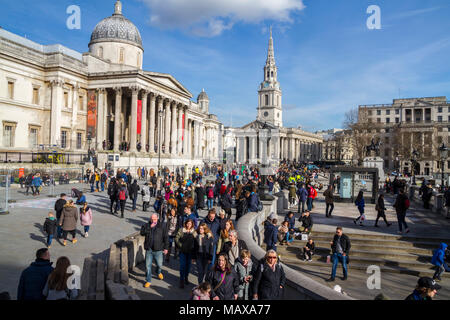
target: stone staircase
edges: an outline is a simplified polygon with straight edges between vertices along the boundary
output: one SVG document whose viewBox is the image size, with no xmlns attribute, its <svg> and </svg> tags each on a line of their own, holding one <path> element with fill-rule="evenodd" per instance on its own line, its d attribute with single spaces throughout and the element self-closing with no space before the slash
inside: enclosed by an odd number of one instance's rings
<svg viewBox="0 0 450 320">
<path fill-rule="evenodd" d="M 431 258 L 434 250 L 438 248 L 441 242 L 450 243 L 450 239 L 427 238 L 411 237 L 405 236 L 357 234 L 345 233 L 351 239 L 350 262 L 348 266 L 350 270 L 362 270 L 364 273 L 370 265 L 376 265 L 380 267 L 381 272 L 385 272 L 407 274 L 417 276 L 428 276 L 432 277 L 434 273 L 434 266 L 431 265 Z M 289 246 L 278 246 L 278 253 L 281 257 L 281 261 L 287 265 L 293 266 L 312 267 L 331 267 L 331 264 L 326 264 L 327 256 L 331 254 L 330 243 L 333 239 L 334 233 L 313 231 L 311 236 L 314 240 L 316 247 L 315 254 L 312 262 L 306 262 L 302 261 L 302 249 L 307 241 L 296 240 Z M 443 273 L 442 277 L 450 278 L 450 273 Z"/>
</svg>

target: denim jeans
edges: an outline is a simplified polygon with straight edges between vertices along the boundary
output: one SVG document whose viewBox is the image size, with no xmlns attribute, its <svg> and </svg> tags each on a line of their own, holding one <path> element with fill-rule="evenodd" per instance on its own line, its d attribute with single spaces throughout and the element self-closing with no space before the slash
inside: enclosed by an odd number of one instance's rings
<svg viewBox="0 0 450 320">
<path fill-rule="evenodd" d="M 209 211 L 212 207 L 213 209 L 214 204 L 214 200 L 213 198 L 209 199 L 208 197 L 207 203 L 208 209 Z"/>
<path fill-rule="evenodd" d="M 334 253 L 333 256 L 333 260 L 332 273 L 331 278 L 335 278 L 336 274 L 336 271 L 339 261 L 341 261 L 343 268 L 343 274 L 345 278 L 347 275 L 347 256 L 343 256 L 342 254 L 338 253 Z"/>
<path fill-rule="evenodd" d="M 84 231 L 85 233 L 89 232 L 90 226 L 84 226 Z"/>
<path fill-rule="evenodd" d="M 132 210 L 136 210 L 137 200 L 137 195 L 134 199 L 133 197 L 132 204 Z"/>
<path fill-rule="evenodd" d="M 152 251 L 150 248 L 146 253 L 145 259 L 146 261 L 146 282 L 147 282 L 151 283 L 152 277 L 152 265 L 153 259 L 154 257 L 157 267 L 156 273 L 158 274 L 162 273 L 163 255 L 163 251 Z"/>
<path fill-rule="evenodd" d="M 180 272 L 180 280 L 187 280 L 190 272 L 192 255 L 190 254 L 181 253 L 179 254 Z"/>
<path fill-rule="evenodd" d="M 293 242 L 294 238 L 294 237 L 291 236 L 289 232 L 287 232 L 286 235 L 286 240 L 288 243 Z"/>
<path fill-rule="evenodd" d="M 193 210 L 193 212 L 196 218 L 199 219 L 198 210 L 197 206 L 195 203 Z"/>
<path fill-rule="evenodd" d="M 302 213 L 305 212 L 305 206 L 306 200 L 303 200 L 303 201 L 299 199 L 298 208 L 298 213 Z"/>
<path fill-rule="evenodd" d="M 445 262 L 440 266 L 436 266 L 436 271 L 433 277 L 433 279 L 440 278 L 441 275 L 444 271 L 449 272 L 450 272 L 450 269 L 446 263 Z"/>
<path fill-rule="evenodd" d="M 105 187 L 105 183 L 103 182 L 101 182 L 101 189 L 103 193 Z"/>
<path fill-rule="evenodd" d="M 307 207 L 308 211 L 311 211 L 312 209 L 312 203 L 313 199 L 312 198 L 308 198 L 307 201 Z"/>
<path fill-rule="evenodd" d="M 213 248 L 213 253 L 211 263 L 208 265 L 207 272 L 214 266 L 216 258 L 217 243 L 214 243 Z"/>
<path fill-rule="evenodd" d="M 404 224 L 405 229 L 408 229 L 408 227 L 405 220 L 406 214 L 407 213 L 397 213 L 397 217 L 398 221 L 399 231 L 402 231 L 402 227 Z"/>
<path fill-rule="evenodd" d="M 208 260 L 205 258 L 201 258 L 196 260 L 197 269 L 198 273 L 198 284 L 200 284 L 203 282 L 206 272 L 208 268 Z"/>
<path fill-rule="evenodd" d="M 62 228 L 59 224 L 60 220 L 58 218 L 57 223 L 57 236 L 58 238 L 62 238 Z"/>
<path fill-rule="evenodd" d="M 94 192 L 94 184 L 91 184 L 91 192 Z"/>
<path fill-rule="evenodd" d="M 54 235 L 50 234 L 47 236 L 47 245 L 50 246 L 52 242 L 53 236 Z"/>
</svg>

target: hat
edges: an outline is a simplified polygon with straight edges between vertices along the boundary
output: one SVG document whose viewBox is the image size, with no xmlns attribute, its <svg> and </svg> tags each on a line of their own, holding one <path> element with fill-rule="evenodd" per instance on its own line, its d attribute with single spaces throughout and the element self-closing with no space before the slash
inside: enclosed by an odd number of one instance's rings
<svg viewBox="0 0 450 320">
<path fill-rule="evenodd" d="M 272 220 L 277 218 L 277 215 L 276 214 L 272 212 L 269 216 L 268 218 L 271 220 Z"/>
<path fill-rule="evenodd" d="M 435 282 L 432 278 L 426 277 L 421 277 L 418 281 L 418 286 L 420 287 L 436 290 L 443 288 Z"/>
</svg>

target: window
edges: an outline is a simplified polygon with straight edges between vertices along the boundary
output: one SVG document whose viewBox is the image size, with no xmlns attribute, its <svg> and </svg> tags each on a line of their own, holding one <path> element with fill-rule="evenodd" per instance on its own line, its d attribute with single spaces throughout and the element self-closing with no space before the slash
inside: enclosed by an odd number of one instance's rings
<svg viewBox="0 0 450 320">
<path fill-rule="evenodd" d="M 377 118 L 377 123 L 381 123 L 381 118 Z"/>
<path fill-rule="evenodd" d="M 69 107 L 69 103 L 68 99 L 69 97 L 68 92 L 64 92 L 64 107 L 67 108 Z"/>
<path fill-rule="evenodd" d="M 443 121 L 443 117 L 441 116 L 436 117 L 439 119 L 436 121 L 441 122 Z"/>
<path fill-rule="evenodd" d="M 377 110 L 377 115 L 381 115 L 381 110 Z"/>
<path fill-rule="evenodd" d="M 77 133 L 77 149 L 82 149 L 82 133 Z"/>
<path fill-rule="evenodd" d="M 386 115 L 390 115 L 390 110 L 386 110 Z"/>
<path fill-rule="evenodd" d="M 369 116 L 372 116 L 372 110 L 369 110 L 368 113 Z"/>
<path fill-rule="evenodd" d="M 450 116 L 448 116 L 448 122 L 450 122 Z"/>
<path fill-rule="evenodd" d="M 3 146 L 6 147 L 14 147 L 14 126 L 5 124 L 3 130 Z"/>
<path fill-rule="evenodd" d="M 443 108 L 442 107 L 438 107 L 438 113 L 442 113 L 443 112 Z"/>
<path fill-rule="evenodd" d="M 397 116 L 395 119 L 395 123 L 399 123 L 399 118 Z"/>
<path fill-rule="evenodd" d="M 448 111 L 450 114 L 450 107 L 448 107 Z"/>
<path fill-rule="evenodd" d="M 390 131 L 390 128 L 386 128 L 385 131 L 387 133 L 391 132 Z"/>
<path fill-rule="evenodd" d="M 280 100 L 279 102 L 280 98 L 281 97 L 277 96 L 277 106 L 281 105 L 280 104 Z"/>
<path fill-rule="evenodd" d="M 395 112 L 396 115 L 400 114 L 400 110 L 398 109 L 396 109 Z"/>
<path fill-rule="evenodd" d="M 267 71 L 267 78 L 271 77 L 270 76 L 270 71 Z"/>
<path fill-rule="evenodd" d="M 269 96 L 267 95 L 265 95 L 265 105 L 268 106 L 269 104 Z"/>
<path fill-rule="evenodd" d="M 14 99 L 14 82 L 12 81 L 8 81 L 8 98 L 10 99 Z"/>
<path fill-rule="evenodd" d="M 30 128 L 29 137 L 29 147 L 32 149 L 37 147 L 38 143 L 38 129 L 36 128 Z"/>
<path fill-rule="evenodd" d="M 63 149 L 67 148 L 67 131 L 63 130 L 61 132 L 61 142 L 60 144 Z"/>
<path fill-rule="evenodd" d="M 84 97 L 80 95 L 79 98 L 79 102 L 78 100 L 79 106 L 79 110 L 83 111 L 84 109 L 83 98 Z"/>
<path fill-rule="evenodd" d="M 120 48 L 119 55 L 119 63 L 124 63 L 124 48 Z"/>
<path fill-rule="evenodd" d="M 390 123 L 390 118 L 386 118 L 386 123 Z"/>
<path fill-rule="evenodd" d="M 39 104 L 39 89 L 38 87 L 34 87 L 33 89 L 32 104 L 37 104 L 35 105 Z"/>
<path fill-rule="evenodd" d="M 273 70 L 271 73 L 271 74 L 272 79 L 274 75 L 273 74 Z"/>
</svg>

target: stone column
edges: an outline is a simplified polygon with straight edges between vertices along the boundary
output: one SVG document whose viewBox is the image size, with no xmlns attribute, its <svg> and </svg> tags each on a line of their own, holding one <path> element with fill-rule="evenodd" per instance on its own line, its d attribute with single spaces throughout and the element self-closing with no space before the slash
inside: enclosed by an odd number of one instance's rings
<svg viewBox="0 0 450 320">
<path fill-rule="evenodd" d="M 106 89 L 104 88 L 99 88 L 98 90 L 97 88 L 98 96 L 98 100 L 97 121 L 97 134 L 96 141 L 97 139 L 96 149 L 98 150 L 102 150 L 102 143 L 104 139 L 103 124 L 102 126 L 105 110 L 105 97 Z"/>
<path fill-rule="evenodd" d="M 142 152 L 146 152 L 147 136 L 147 104 L 149 91 L 143 89 L 142 94 L 142 110 L 141 131 L 141 136 L 140 140 L 142 149 L 141 148 Z M 149 149 L 150 151 L 150 146 Z"/>
<path fill-rule="evenodd" d="M 187 147 L 189 158 L 191 158 L 193 157 L 192 148 L 192 120 L 191 120 L 189 121 L 188 122 L 187 137 L 188 149 Z"/>
<path fill-rule="evenodd" d="M 55 145 L 60 141 L 61 137 L 61 113 L 63 101 L 63 81 L 59 79 L 51 81 L 52 92 L 51 109 L 50 137 L 50 144 Z"/>
<path fill-rule="evenodd" d="M 149 131 L 149 149 L 150 153 L 154 153 L 155 141 L 155 136 L 156 120 L 157 122 L 156 115 L 156 97 L 154 93 L 151 93 L 150 98 L 150 110 Z"/>
<path fill-rule="evenodd" d="M 170 122 L 171 124 L 170 105 L 171 103 L 168 99 L 165 104 L 165 126 L 164 143 L 165 147 L 164 154 L 169 154 L 170 140 Z"/>
<path fill-rule="evenodd" d="M 256 159 L 256 136 L 252 136 L 254 137 L 250 137 L 249 142 L 250 140 L 250 163 L 255 163 Z"/>
<path fill-rule="evenodd" d="M 78 83 L 77 83 L 75 84 L 74 85 L 73 94 L 72 105 L 72 109 L 71 130 L 71 140 L 75 142 L 75 146 L 76 148 L 76 143 L 77 134 L 76 130 L 77 122 L 77 118 L 79 102 L 79 91 L 80 87 Z"/>
<path fill-rule="evenodd" d="M 177 130 L 176 147 L 177 155 L 180 156 L 182 155 L 183 144 L 182 137 L 183 117 L 183 109 L 182 105 L 179 104 L 177 107 L 178 123 Z"/>
<path fill-rule="evenodd" d="M 184 156 L 188 156 L 189 155 L 188 146 L 188 115 L 187 111 L 188 109 L 186 105 L 183 109 L 185 118 L 184 121 L 184 129 L 182 133 L 183 135 L 183 154 Z"/>
<path fill-rule="evenodd" d="M 173 101 L 171 107 L 171 118 L 172 122 L 171 127 L 171 153 L 174 157 L 177 153 L 177 106 L 175 101 Z"/>
<path fill-rule="evenodd" d="M 130 131 L 131 131 L 129 136 L 130 138 L 130 147 L 129 151 L 132 152 L 136 152 L 137 150 L 136 146 L 137 144 L 137 104 L 138 96 L 140 89 L 138 86 L 133 86 L 130 88 L 132 92 L 131 113 L 131 122 Z"/>
<path fill-rule="evenodd" d="M 157 125 L 156 140 L 157 150 L 158 154 L 160 152 L 160 148 L 162 148 L 164 134 L 163 130 L 164 114 L 163 103 L 163 99 L 160 95 L 158 98 L 158 112 L 156 116 Z M 162 149 L 161 152 L 162 154 Z"/>
<path fill-rule="evenodd" d="M 119 146 L 121 141 L 120 134 L 121 113 L 122 111 L 122 89 L 121 87 L 118 87 L 114 88 L 116 96 L 115 103 L 115 109 L 114 113 L 115 117 L 114 122 L 114 151 L 117 152 L 119 151 Z"/>
</svg>

